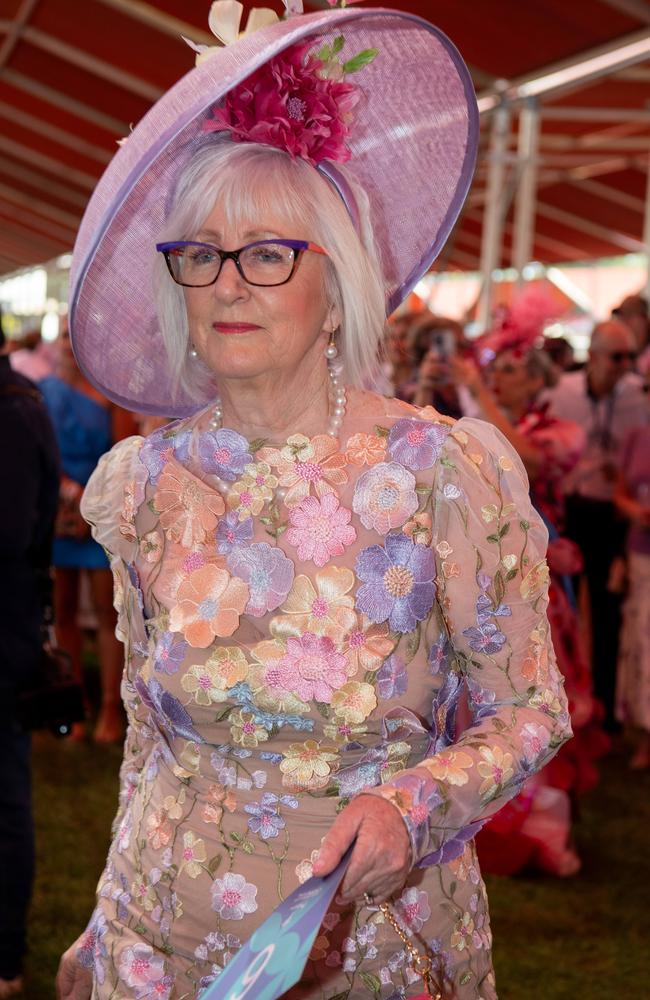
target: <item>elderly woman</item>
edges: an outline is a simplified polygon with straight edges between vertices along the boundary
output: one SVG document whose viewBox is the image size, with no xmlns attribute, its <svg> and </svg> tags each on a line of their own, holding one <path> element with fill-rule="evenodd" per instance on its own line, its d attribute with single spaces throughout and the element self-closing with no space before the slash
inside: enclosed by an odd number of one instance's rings
<svg viewBox="0 0 650 1000">
<path fill-rule="evenodd" d="M 400 925 L 431 955 L 435 993 L 448 998 L 494 998 L 487 904 L 472 839 L 481 825 L 570 734 L 567 710 L 546 627 L 546 531 L 530 505 L 523 466 L 510 445 L 488 425 L 471 420 L 452 421 L 355 388 L 374 364 L 387 310 L 416 282 L 450 226 L 469 181 L 476 133 L 469 81 L 454 49 L 430 26 L 405 14 L 352 10 L 323 12 L 264 28 L 204 61 L 133 133 L 111 167 L 81 235 L 73 288 L 73 327 L 79 359 L 109 394 L 136 408 L 188 414 L 165 428 L 114 447 L 89 484 L 82 509 L 111 556 L 125 653 L 124 695 L 130 722 L 114 836 L 89 928 L 63 957 L 58 988 L 62 997 L 197 997 L 274 908 L 305 878 L 328 874 L 351 846 L 350 864 L 292 999 L 407 997 L 422 994 L 423 984 L 378 905 L 391 899 Z M 418 138 L 430 149 L 440 120 L 457 123 L 445 137 L 440 179 L 448 203 L 431 205 L 425 233 L 397 231 L 404 214 L 387 171 L 395 151 L 385 144 L 416 117 Z M 343 107 L 351 150 L 329 143 L 326 164 L 311 153 L 320 133 L 310 118 L 307 148 L 276 137 L 305 114 L 315 82 Z M 262 111 L 288 79 L 287 114 L 277 128 L 243 128 L 241 116 Z M 407 109 L 385 101 L 386 86 L 408 51 L 414 76 Z M 413 152 L 405 191 L 429 204 L 431 160 Z M 364 83 L 352 87 L 332 64 L 344 43 Z M 158 243 L 157 322 L 142 268 Z M 473 723 L 463 735 L 455 732 L 456 705 L 467 684 Z M 189 90 L 213 95 L 207 111 L 188 112 Z M 121 323 L 103 332 L 119 295 Z M 531 659 L 540 665 L 533 684 L 523 668 Z M 145 141 L 156 149 L 143 170 Z"/>
</svg>

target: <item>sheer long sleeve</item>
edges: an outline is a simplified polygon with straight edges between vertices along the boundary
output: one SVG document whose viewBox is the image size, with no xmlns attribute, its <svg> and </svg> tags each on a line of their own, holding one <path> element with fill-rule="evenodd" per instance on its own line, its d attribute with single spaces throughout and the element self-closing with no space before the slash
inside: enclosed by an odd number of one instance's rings
<svg viewBox="0 0 650 1000">
<path fill-rule="evenodd" d="M 548 575 L 545 559 L 547 532 L 530 502 L 526 474 L 516 453 L 496 429 L 481 421 L 465 417 L 449 434 L 436 467 L 432 499 L 438 609 L 444 632 L 428 656 L 432 671 L 440 673 L 442 682 L 432 707 L 432 756 L 366 793 L 386 797 L 400 810 L 410 832 L 414 862 L 423 865 L 449 860 L 462 852 L 464 842 L 519 789 L 526 778 L 544 765 L 571 734 L 562 678 L 556 666 L 546 614 Z M 472 719 L 469 728 L 456 740 L 453 731 L 453 713 L 463 686 L 467 692 Z"/>
</svg>

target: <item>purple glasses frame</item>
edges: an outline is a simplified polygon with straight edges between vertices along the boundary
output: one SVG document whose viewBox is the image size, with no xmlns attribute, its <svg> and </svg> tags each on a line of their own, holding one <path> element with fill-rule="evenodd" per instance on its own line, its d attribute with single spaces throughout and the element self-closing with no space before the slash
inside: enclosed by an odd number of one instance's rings
<svg viewBox="0 0 650 1000">
<path fill-rule="evenodd" d="M 232 259 L 240 275 L 245 282 L 256 287 L 278 287 L 290 281 L 293 275 L 301 253 L 305 251 L 312 251 L 320 254 L 327 255 L 327 251 L 315 243 L 307 241 L 288 239 L 273 239 L 271 240 L 259 240 L 232 251 L 225 251 L 210 244 L 193 241 L 183 241 L 165 242 L 156 244 L 156 250 L 164 255 L 168 270 L 173 280 L 184 287 L 209 287 L 217 281 L 226 260 Z M 267 244 L 287 246 L 294 251 L 294 256 L 291 270 L 287 278 L 280 282 L 271 285 L 253 282 L 246 277 L 240 262 L 240 255 L 245 251 L 254 247 Z M 186 247 L 201 247 L 216 253 L 220 258 L 220 266 L 213 280 L 205 285 L 192 285 L 179 281 L 174 274 L 170 258 L 173 252 Z"/>
</svg>

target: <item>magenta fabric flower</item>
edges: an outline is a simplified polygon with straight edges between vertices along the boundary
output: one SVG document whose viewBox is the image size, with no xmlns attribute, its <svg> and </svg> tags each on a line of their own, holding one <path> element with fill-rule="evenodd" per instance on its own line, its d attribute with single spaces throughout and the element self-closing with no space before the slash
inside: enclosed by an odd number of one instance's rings
<svg viewBox="0 0 650 1000">
<path fill-rule="evenodd" d="M 229 131 L 235 141 L 260 143 L 283 149 L 295 158 L 299 157 L 314 165 L 326 159 L 341 163 L 347 162 L 351 154 L 346 144 L 353 110 L 359 99 L 358 88 L 351 84 L 319 76 L 325 65 L 316 55 L 308 53 L 311 43 L 307 42 L 289 48 L 257 70 L 227 94 L 222 106 L 213 109 L 213 117 L 202 124 L 204 132 Z"/>
<path fill-rule="evenodd" d="M 328 493 L 320 499 L 308 497 L 288 512 L 291 525 L 286 534 L 287 541 L 297 548 L 298 558 L 304 561 L 312 560 L 316 566 L 322 567 L 335 555 L 343 554 L 345 546 L 349 545 L 356 539 L 356 531 L 350 523 L 352 511 L 341 506 L 335 493 Z"/>
<path fill-rule="evenodd" d="M 308 632 L 299 638 L 288 638 L 286 654 L 277 664 L 279 683 L 284 690 L 295 694 L 304 702 L 314 700 L 328 704 L 332 702 L 332 693 L 344 685 L 348 678 L 349 671 L 347 658 L 338 651 L 330 638 Z"/>
</svg>

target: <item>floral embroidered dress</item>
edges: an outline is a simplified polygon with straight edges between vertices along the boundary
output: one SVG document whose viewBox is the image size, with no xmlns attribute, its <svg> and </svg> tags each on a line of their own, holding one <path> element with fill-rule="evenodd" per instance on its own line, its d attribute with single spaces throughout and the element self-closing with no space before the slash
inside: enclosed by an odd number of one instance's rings
<svg viewBox="0 0 650 1000">
<path fill-rule="evenodd" d="M 102 461 L 86 490 L 83 512 L 110 555 L 126 658 L 123 691 L 130 722 L 121 777 L 121 804 L 94 914 L 78 955 L 94 972 L 94 1000 L 196 998 L 264 919 L 310 872 L 314 855 L 342 805 L 361 792 L 384 796 L 399 810 L 410 833 L 415 864 L 396 905 L 403 924 L 434 954 L 435 979 L 446 998 L 495 998 L 487 903 L 472 840 L 474 833 L 571 734 L 561 678 L 555 666 L 546 617 L 546 531 L 531 506 L 523 467 L 512 449 L 492 426 L 469 418 L 455 423 L 434 413 L 365 393 L 353 434 L 293 436 L 279 449 L 226 429 L 210 430 L 210 411 L 117 445 Z M 322 925 L 300 984 L 287 995 L 293 1000 L 409 997 L 423 991 L 398 938 L 376 907 L 335 905 Z M 472 720 L 462 736 L 455 732 L 456 703 L 466 687 Z"/>
</svg>

